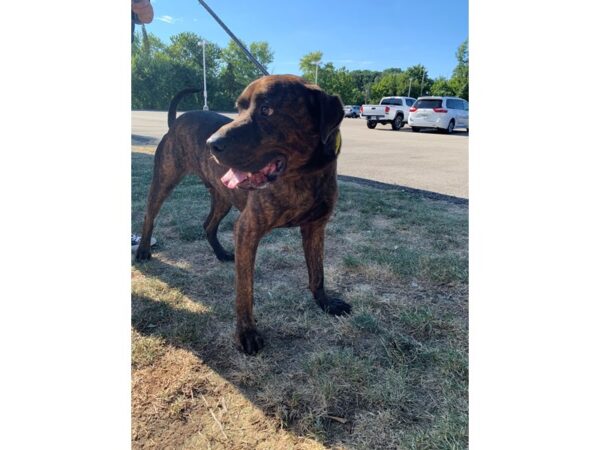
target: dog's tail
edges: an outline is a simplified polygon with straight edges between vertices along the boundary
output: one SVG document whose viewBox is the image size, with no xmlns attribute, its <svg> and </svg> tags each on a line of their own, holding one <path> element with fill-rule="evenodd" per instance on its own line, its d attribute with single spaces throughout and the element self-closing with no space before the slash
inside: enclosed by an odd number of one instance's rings
<svg viewBox="0 0 600 450">
<path fill-rule="evenodd" d="M 196 88 L 186 88 L 175 95 L 171 101 L 169 106 L 168 115 L 168 124 L 169 130 L 176 119 L 176 111 L 178 103 L 185 97 L 190 94 L 200 92 L 200 89 Z"/>
</svg>

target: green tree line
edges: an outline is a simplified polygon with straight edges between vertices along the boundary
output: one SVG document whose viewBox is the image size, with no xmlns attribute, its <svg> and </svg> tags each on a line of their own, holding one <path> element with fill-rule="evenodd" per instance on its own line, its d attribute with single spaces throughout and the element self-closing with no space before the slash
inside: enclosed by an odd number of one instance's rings
<svg viewBox="0 0 600 450">
<path fill-rule="evenodd" d="M 349 71 L 344 67 L 336 68 L 332 62 L 322 62 L 323 53 L 319 51 L 310 52 L 298 62 L 303 77 L 310 82 L 317 82 L 327 93 L 340 95 L 345 105 L 378 102 L 382 96 L 399 95 L 417 97 L 421 95 L 454 95 L 468 100 L 468 43 L 466 39 L 456 51 L 457 64 L 450 78 L 440 77 L 431 80 L 425 67 L 420 64 L 405 68 L 389 68 L 382 71 L 360 70 Z M 172 97 L 181 89 L 193 86 L 202 88 L 202 37 L 192 32 L 184 32 L 171 37 L 168 45 L 152 34 L 144 35 L 138 32 L 132 46 L 132 109 L 166 110 Z M 232 40 L 225 49 L 211 42 L 207 41 L 205 47 L 207 94 L 210 110 L 233 111 L 236 98 L 251 81 L 261 76 L 260 72 Z M 267 68 L 273 61 L 273 53 L 267 42 L 252 42 L 248 49 Z M 180 105 L 181 110 L 198 108 L 198 103 L 203 104 L 202 91 L 196 99 L 187 97 Z"/>
</svg>

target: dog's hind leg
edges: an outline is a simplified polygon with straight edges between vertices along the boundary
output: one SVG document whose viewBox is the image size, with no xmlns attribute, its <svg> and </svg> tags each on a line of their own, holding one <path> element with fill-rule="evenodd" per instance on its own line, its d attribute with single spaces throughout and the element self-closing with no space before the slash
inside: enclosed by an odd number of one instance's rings
<svg viewBox="0 0 600 450">
<path fill-rule="evenodd" d="M 154 172 L 148 196 L 146 210 L 140 243 L 136 253 L 135 261 L 143 261 L 151 259 L 151 252 L 150 243 L 155 219 L 164 201 L 181 180 L 185 174 L 184 168 L 177 164 L 171 155 L 167 153 L 168 147 L 161 142 L 157 150 L 154 165 Z"/>
<path fill-rule="evenodd" d="M 223 218 L 227 215 L 231 208 L 231 205 L 228 200 L 218 193 L 219 192 L 210 186 L 207 186 L 211 195 L 211 209 L 209 214 L 204 223 L 204 227 L 207 239 L 213 250 L 217 258 L 221 261 L 234 261 L 234 254 L 225 250 L 219 241 L 217 234 L 219 225 Z"/>
</svg>

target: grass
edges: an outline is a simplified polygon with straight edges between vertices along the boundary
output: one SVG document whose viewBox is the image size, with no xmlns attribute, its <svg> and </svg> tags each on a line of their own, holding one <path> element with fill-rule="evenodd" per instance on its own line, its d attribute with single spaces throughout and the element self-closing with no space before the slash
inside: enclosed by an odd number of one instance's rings
<svg viewBox="0 0 600 450">
<path fill-rule="evenodd" d="M 239 449 L 463 449 L 468 447 L 468 237 L 468 207 L 397 190 L 384 190 L 340 181 L 340 199 L 327 230 L 325 264 L 326 287 L 353 304 L 353 315 L 340 319 L 323 314 L 311 298 L 298 228 L 275 230 L 261 242 L 257 257 L 255 287 L 255 315 L 267 345 L 257 357 L 247 357 L 234 348 L 234 265 L 217 262 L 203 235 L 202 224 L 209 208 L 209 195 L 196 178 L 187 177 L 163 205 L 154 229 L 158 244 L 149 263 L 132 265 L 132 444 L 133 448 Z M 153 163 L 153 147 L 134 147 L 132 155 L 132 230 L 140 232 Z M 232 248 L 232 231 L 237 212 L 232 211 L 223 223 L 219 234 L 225 248 Z"/>
</svg>

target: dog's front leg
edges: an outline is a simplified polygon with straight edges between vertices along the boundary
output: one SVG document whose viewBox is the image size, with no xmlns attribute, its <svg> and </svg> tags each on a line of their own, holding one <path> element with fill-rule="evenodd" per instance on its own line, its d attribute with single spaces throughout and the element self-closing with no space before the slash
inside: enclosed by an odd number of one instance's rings
<svg viewBox="0 0 600 450">
<path fill-rule="evenodd" d="M 314 222 L 301 226 L 301 231 L 305 256 L 309 277 L 309 286 L 315 300 L 320 307 L 326 312 L 333 315 L 349 314 L 351 311 L 351 305 L 340 299 L 327 296 L 324 287 L 324 272 L 323 267 L 325 230 L 326 222 Z"/>
<path fill-rule="evenodd" d="M 242 213 L 235 226 L 235 247 L 236 255 L 235 259 L 236 275 L 236 306 L 237 324 L 236 337 L 240 348 L 246 353 L 252 355 L 257 353 L 264 345 L 263 339 L 257 330 L 253 314 L 253 281 L 255 258 L 258 245 L 263 233 L 259 231 L 255 223 L 248 219 L 248 215 Z"/>
</svg>

